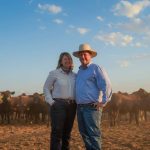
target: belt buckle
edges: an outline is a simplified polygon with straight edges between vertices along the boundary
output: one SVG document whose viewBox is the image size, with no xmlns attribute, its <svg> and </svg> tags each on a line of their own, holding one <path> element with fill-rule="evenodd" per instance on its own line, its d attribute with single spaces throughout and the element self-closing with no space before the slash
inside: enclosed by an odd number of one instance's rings
<svg viewBox="0 0 150 150">
<path fill-rule="evenodd" d="M 97 107 L 98 106 L 93 103 L 90 105 L 94 108 L 95 108 Z"/>
<path fill-rule="evenodd" d="M 65 101 L 69 104 L 70 104 L 70 100 L 68 99 Z"/>
<path fill-rule="evenodd" d="M 75 101 L 71 99 L 69 100 L 68 98 L 68 102 L 69 104 L 73 104 L 74 102 Z"/>
<path fill-rule="evenodd" d="M 68 99 L 64 99 L 63 101 L 68 104 L 70 104 L 70 100 Z"/>
</svg>

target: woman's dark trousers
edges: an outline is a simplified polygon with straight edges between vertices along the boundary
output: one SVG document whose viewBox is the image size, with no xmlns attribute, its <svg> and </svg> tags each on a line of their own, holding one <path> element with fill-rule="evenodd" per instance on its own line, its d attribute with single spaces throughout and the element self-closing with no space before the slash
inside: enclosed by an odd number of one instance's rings
<svg viewBox="0 0 150 150">
<path fill-rule="evenodd" d="M 68 150 L 70 149 L 69 144 L 71 134 L 72 126 L 73 128 L 73 123 L 75 118 L 76 110 L 76 104 L 74 103 L 61 102 L 55 101 L 55 102 L 51 107 L 50 113 L 51 117 L 51 135 L 50 150 Z"/>
</svg>

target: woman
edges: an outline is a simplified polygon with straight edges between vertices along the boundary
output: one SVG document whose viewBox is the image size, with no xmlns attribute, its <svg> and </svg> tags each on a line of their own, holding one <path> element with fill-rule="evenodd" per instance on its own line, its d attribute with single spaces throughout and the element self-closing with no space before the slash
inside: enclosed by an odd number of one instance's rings
<svg viewBox="0 0 150 150">
<path fill-rule="evenodd" d="M 61 53 L 59 58 L 58 63 L 56 70 L 51 71 L 44 85 L 44 89 L 45 100 L 51 107 L 50 111 L 51 121 L 51 138 L 50 149 L 53 150 L 69 150 L 69 142 L 74 121 L 76 112 L 75 93 L 74 94 L 75 86 L 75 79 L 76 75 L 73 71 L 72 73 L 73 66 L 73 62 L 72 58 L 70 54 L 66 52 L 62 52 L 64 53 Z"/>
</svg>

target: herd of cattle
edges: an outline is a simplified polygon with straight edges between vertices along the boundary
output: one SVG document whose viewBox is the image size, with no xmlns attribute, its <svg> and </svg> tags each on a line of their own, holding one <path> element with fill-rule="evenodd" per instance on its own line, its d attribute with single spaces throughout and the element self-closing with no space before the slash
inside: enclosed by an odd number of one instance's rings
<svg viewBox="0 0 150 150">
<path fill-rule="evenodd" d="M 38 123 L 39 122 L 46 122 L 48 126 L 49 125 L 50 119 L 49 114 L 50 108 L 46 102 L 44 101 L 44 97 L 42 94 L 34 93 L 33 95 L 29 95 L 23 94 L 19 96 L 12 96 L 15 92 L 6 91 L 2 91 L 1 93 L 0 91 L 0 116 L 1 124 L 6 123 L 11 123 L 12 120 L 18 121 L 22 120 L 27 123 L 28 122 Z M 134 92 L 131 94 L 119 92 L 117 93 L 113 93 L 111 100 L 106 105 L 103 110 L 103 116 L 107 116 L 108 119 L 110 123 L 110 126 L 114 126 L 119 123 L 119 122 L 124 116 L 131 123 L 133 119 L 135 121 L 138 126 L 139 124 L 140 118 L 142 113 L 145 121 L 147 122 L 150 111 L 150 93 L 149 93 L 143 89 L 139 89 L 138 91 Z"/>
<path fill-rule="evenodd" d="M 9 124 L 11 120 L 16 120 L 18 121 L 23 120 L 26 122 L 31 122 L 35 123 L 48 121 L 46 122 L 49 123 L 49 108 L 48 104 L 44 101 L 44 98 L 42 94 L 34 93 L 33 95 L 29 95 L 23 94 L 19 96 L 11 96 L 16 92 L 4 91 L 2 92 L 0 92 L 0 110 L 1 122 L 2 124 L 6 122 Z"/>
<path fill-rule="evenodd" d="M 123 117 L 131 123 L 133 121 L 135 121 L 136 125 L 139 125 L 139 123 L 142 119 L 143 120 L 147 121 L 149 116 L 150 110 L 150 93 L 147 92 L 143 89 L 139 89 L 139 90 L 132 93 L 131 94 L 119 92 L 117 93 L 113 93 L 111 100 L 104 108 L 104 113 L 107 113 L 109 118 L 110 126 L 114 126 L 117 124 L 119 124 L 119 122 Z"/>
</svg>

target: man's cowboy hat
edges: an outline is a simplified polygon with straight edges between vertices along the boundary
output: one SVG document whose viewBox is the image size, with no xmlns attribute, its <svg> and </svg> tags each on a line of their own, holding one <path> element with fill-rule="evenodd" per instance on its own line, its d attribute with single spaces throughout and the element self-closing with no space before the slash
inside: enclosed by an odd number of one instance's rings
<svg viewBox="0 0 150 150">
<path fill-rule="evenodd" d="M 82 52 L 89 52 L 93 58 L 94 57 L 97 55 L 97 52 L 91 48 L 89 44 L 82 44 L 79 46 L 79 50 L 74 52 L 73 53 L 74 56 L 79 58 L 79 54 Z"/>
</svg>

